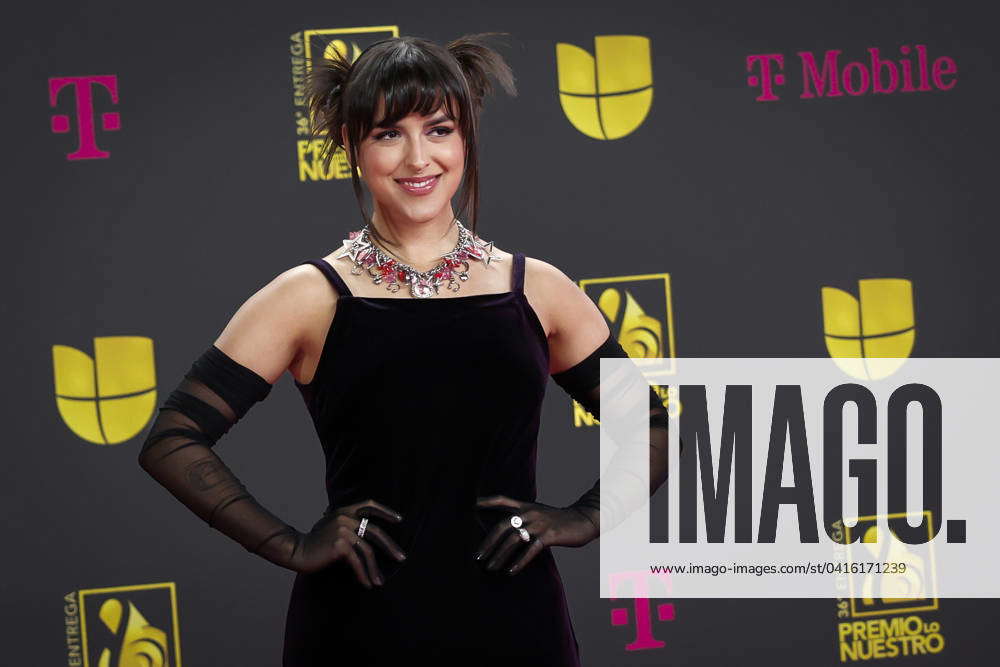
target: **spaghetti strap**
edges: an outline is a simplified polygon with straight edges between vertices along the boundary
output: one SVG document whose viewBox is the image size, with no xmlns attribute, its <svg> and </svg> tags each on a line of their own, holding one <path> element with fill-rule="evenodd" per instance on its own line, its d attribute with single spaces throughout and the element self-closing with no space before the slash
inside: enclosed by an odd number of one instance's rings
<svg viewBox="0 0 1000 667">
<path fill-rule="evenodd" d="M 311 264 L 320 269 L 331 283 L 340 296 L 354 296 L 344 281 L 333 267 L 329 263 L 322 259 L 311 259 L 301 263 L 304 264 Z"/>
<path fill-rule="evenodd" d="M 512 282 L 513 284 L 512 291 L 516 293 L 523 292 L 525 264 L 525 258 L 523 253 L 519 251 L 514 253 L 513 258 L 513 277 Z"/>
</svg>

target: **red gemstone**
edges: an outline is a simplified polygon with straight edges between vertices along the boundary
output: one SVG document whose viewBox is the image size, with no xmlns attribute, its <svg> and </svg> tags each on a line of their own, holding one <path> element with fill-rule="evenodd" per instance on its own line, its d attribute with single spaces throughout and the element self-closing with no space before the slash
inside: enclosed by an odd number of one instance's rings
<svg viewBox="0 0 1000 667">
<path fill-rule="evenodd" d="M 403 281 L 405 281 L 406 276 L 405 271 L 401 270 L 398 270 L 396 274 L 398 278 L 398 280 Z"/>
</svg>

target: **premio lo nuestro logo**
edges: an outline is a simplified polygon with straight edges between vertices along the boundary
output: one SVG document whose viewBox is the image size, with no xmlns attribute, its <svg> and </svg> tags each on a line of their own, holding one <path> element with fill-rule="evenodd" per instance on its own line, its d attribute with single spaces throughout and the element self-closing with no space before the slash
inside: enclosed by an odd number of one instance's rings
<svg viewBox="0 0 1000 667">
<path fill-rule="evenodd" d="M 367 46 L 384 39 L 399 36 L 398 26 L 376 26 L 368 27 L 321 29 L 309 29 L 291 34 L 289 48 L 291 63 L 295 133 L 295 150 L 299 182 L 312 182 L 351 178 L 351 168 L 343 150 L 337 149 L 333 155 L 328 169 L 324 168 L 323 139 L 310 139 L 310 118 L 306 103 L 306 74 L 311 68 L 314 60 L 335 50 L 353 62 Z"/>
<path fill-rule="evenodd" d="M 78 590 L 63 597 L 65 619 L 68 664 L 84 667 L 181 667 L 180 634 L 177 611 L 177 592 L 175 582 L 160 583 Z"/>
<path fill-rule="evenodd" d="M 670 274 L 666 273 L 581 279 L 578 284 L 594 302 L 608 321 L 610 330 L 631 359 L 668 359 L 671 366 L 658 375 L 669 376 L 673 371 L 672 364 L 676 357 Z M 680 408 L 677 398 L 677 387 L 653 386 L 662 397 L 670 415 L 675 417 Z M 599 422 L 574 399 L 573 404 L 574 426 L 593 426 Z M 649 373 L 649 377 L 656 377 L 657 373 Z"/>
<path fill-rule="evenodd" d="M 837 520 L 832 526 L 842 552 L 839 558 L 849 564 L 860 564 L 868 561 L 897 563 L 897 571 L 885 577 L 877 577 L 869 573 L 859 578 L 847 577 L 837 598 L 837 616 L 838 655 L 841 663 L 941 653 L 946 643 L 941 623 L 933 618 L 939 608 L 937 576 L 933 543 L 929 538 L 925 545 L 915 547 L 898 541 L 880 539 L 879 524 L 893 516 L 883 515 L 856 516 L 849 522 Z M 922 519 L 929 537 L 935 532 L 933 513 L 926 512 L 909 514 L 908 519 Z"/>
</svg>

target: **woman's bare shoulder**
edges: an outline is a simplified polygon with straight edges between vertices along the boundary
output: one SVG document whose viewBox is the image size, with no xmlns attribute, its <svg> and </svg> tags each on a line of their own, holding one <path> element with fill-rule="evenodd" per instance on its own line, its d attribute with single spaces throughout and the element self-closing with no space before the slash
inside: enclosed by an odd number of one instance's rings
<svg viewBox="0 0 1000 667">
<path fill-rule="evenodd" d="M 241 364 L 273 384 L 312 341 L 324 321 L 328 321 L 335 306 L 337 295 L 318 268 L 307 264 L 301 264 L 282 271 L 253 293 L 239 307 L 215 342 L 216 347 Z"/>
<path fill-rule="evenodd" d="M 562 270 L 548 261 L 525 256 L 525 293 L 534 308 L 548 320 L 550 356 L 550 371 L 554 373 L 569 367 L 583 359 L 605 341 L 610 332 L 606 319 L 591 298 Z"/>
<path fill-rule="evenodd" d="M 580 290 L 576 283 L 561 270 L 553 264 L 542 259 L 525 256 L 525 291 L 538 298 L 539 302 L 557 304 L 568 296 L 575 300 Z"/>
</svg>

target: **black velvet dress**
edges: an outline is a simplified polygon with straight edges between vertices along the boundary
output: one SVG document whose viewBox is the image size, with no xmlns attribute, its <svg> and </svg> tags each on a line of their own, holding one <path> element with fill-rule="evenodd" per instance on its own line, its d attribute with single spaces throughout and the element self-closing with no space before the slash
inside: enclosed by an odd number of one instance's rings
<svg viewBox="0 0 1000 667">
<path fill-rule="evenodd" d="M 314 379 L 307 385 L 296 382 L 311 415 L 325 455 L 329 509 L 371 498 L 402 514 L 403 522 L 393 523 L 373 518 L 403 549 L 408 558 L 400 564 L 377 544 L 372 545 L 386 583 L 366 590 L 347 563 L 341 562 L 319 573 L 296 575 L 288 609 L 284 647 L 284 666 L 414 664 L 426 658 L 439 665 L 544 665 L 548 667 L 579 665 L 578 649 L 560 577 L 551 550 L 545 549 L 517 574 L 488 570 L 472 556 L 489 530 L 512 511 L 476 508 L 476 497 L 500 494 L 527 501 L 536 500 L 536 448 L 542 402 L 548 379 L 549 350 L 543 328 L 523 292 L 524 255 L 514 253 L 511 292 L 426 298 L 354 297 L 336 270 L 322 259 L 306 261 L 321 270 L 340 296 Z"/>
</svg>

